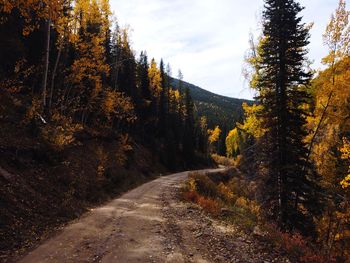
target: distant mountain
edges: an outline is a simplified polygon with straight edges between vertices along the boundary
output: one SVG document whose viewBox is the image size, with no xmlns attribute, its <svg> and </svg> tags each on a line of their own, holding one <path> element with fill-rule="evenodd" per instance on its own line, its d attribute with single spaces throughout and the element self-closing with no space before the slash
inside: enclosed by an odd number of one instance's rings
<svg viewBox="0 0 350 263">
<path fill-rule="evenodd" d="M 242 103 L 245 102 L 249 104 L 253 104 L 253 101 L 228 97 L 216 94 L 203 89 L 187 82 L 184 82 L 184 88 L 188 87 L 195 104 L 195 109 L 196 113 L 199 117 L 203 116 L 207 117 L 209 127 L 213 128 L 212 127 L 216 125 L 220 125 L 220 127 L 226 126 L 227 129 L 231 129 L 237 121 L 241 121 L 243 118 L 243 114 Z M 174 88 L 178 88 L 179 84 L 179 80 L 175 79 L 172 79 L 171 84 Z"/>
</svg>

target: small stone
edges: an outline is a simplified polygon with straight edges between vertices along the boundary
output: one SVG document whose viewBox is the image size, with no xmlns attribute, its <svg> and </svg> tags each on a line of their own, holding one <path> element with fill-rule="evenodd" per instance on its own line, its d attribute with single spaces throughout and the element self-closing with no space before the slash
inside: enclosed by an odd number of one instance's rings
<svg viewBox="0 0 350 263">
<path fill-rule="evenodd" d="M 262 237 L 266 236 L 266 233 L 265 233 L 261 230 L 259 226 L 255 226 L 253 231 L 253 235 Z"/>
<path fill-rule="evenodd" d="M 204 233 L 200 232 L 196 235 L 196 238 L 198 238 L 202 236 L 203 234 Z"/>
</svg>

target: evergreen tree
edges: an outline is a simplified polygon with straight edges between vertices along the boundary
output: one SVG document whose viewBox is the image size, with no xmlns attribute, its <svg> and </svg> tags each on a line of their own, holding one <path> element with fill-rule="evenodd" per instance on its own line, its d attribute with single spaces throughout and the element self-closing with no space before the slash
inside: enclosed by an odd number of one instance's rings
<svg viewBox="0 0 350 263">
<path fill-rule="evenodd" d="M 124 92 L 133 99 L 134 103 L 137 103 L 139 99 L 138 91 L 136 85 L 136 63 L 135 58 L 133 52 L 131 48 L 128 34 L 127 30 L 123 30 L 121 34 L 120 45 L 119 62 L 118 66 L 120 67 L 117 81 L 118 81 L 118 87 L 120 91 Z"/>
<path fill-rule="evenodd" d="M 140 119 L 139 123 L 141 127 L 140 132 L 142 136 L 146 136 L 151 130 L 152 103 L 152 96 L 150 88 L 150 80 L 148 75 L 148 71 L 149 65 L 148 60 L 147 53 L 142 51 L 139 58 L 137 65 L 137 84 L 141 99 L 138 105 L 138 115 Z"/>
<path fill-rule="evenodd" d="M 189 88 L 185 88 L 184 98 L 185 102 L 184 107 L 184 124 L 183 145 L 183 152 L 185 159 L 185 163 L 190 166 L 193 162 L 195 143 L 194 145 L 195 140 L 194 135 L 194 126 L 193 101 L 190 94 Z"/>
<path fill-rule="evenodd" d="M 162 88 L 160 94 L 158 109 L 159 115 L 158 113 L 159 118 L 158 125 L 158 129 L 159 135 L 163 135 L 164 137 L 167 126 L 167 92 L 168 94 L 167 89 L 168 89 L 167 84 L 167 78 L 164 67 L 164 63 L 161 59 L 160 66 L 161 86 Z"/>
<path fill-rule="evenodd" d="M 150 89 L 150 82 L 148 74 L 148 70 L 149 66 L 147 54 L 146 52 L 141 52 L 140 57 L 138 63 L 138 84 L 141 95 L 141 97 L 145 100 L 144 102 L 145 108 L 151 102 L 152 96 Z"/>
<path fill-rule="evenodd" d="M 225 156 L 226 154 L 226 138 L 228 134 L 227 130 L 227 126 L 225 125 L 223 125 L 221 135 L 220 133 L 220 137 L 218 141 L 218 154 L 222 156 Z"/>
<path fill-rule="evenodd" d="M 312 75 L 305 70 L 307 51 L 306 47 L 309 43 L 309 31 L 298 15 L 302 10 L 301 6 L 293 0 L 265 0 L 265 10 L 263 14 L 263 32 L 264 38 L 262 42 L 257 87 L 259 94 L 258 99 L 263 108 L 262 116 L 264 120 L 264 126 L 268 129 L 264 143 L 264 158 L 266 186 L 263 190 L 265 194 L 265 205 L 269 210 L 269 215 L 277 221 L 281 228 L 286 230 L 296 228 L 305 233 L 312 228 L 312 213 L 315 206 L 313 195 L 315 186 L 310 174 L 309 164 L 307 162 L 307 149 L 303 139 L 307 134 L 305 128 L 307 112 L 302 107 L 308 100 L 308 95 L 305 89 Z"/>
</svg>

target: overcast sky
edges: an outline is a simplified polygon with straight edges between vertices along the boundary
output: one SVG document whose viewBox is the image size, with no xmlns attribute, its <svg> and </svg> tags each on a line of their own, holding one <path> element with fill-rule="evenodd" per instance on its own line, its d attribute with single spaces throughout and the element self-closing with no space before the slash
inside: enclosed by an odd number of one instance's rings
<svg viewBox="0 0 350 263">
<path fill-rule="evenodd" d="M 166 63 L 170 63 L 175 77 L 179 68 L 183 72 L 185 80 L 215 93 L 232 97 L 252 99 L 253 93 L 249 89 L 242 75 L 242 66 L 245 52 L 249 47 L 248 41 L 250 32 L 257 35 L 259 31 L 258 25 L 263 7 L 263 0 L 132 0 L 110 0 L 113 11 L 121 26 L 129 25 L 132 30 L 131 37 L 133 48 L 138 53 L 142 50 L 146 50 L 149 56 L 155 58 L 158 62 L 162 57 Z M 315 22 L 312 32 L 309 57 L 314 61 L 314 68 L 321 68 L 320 60 L 328 52 L 322 42 L 322 35 L 331 15 L 338 5 L 338 0 L 300 0 L 301 4 L 306 7 L 302 14 L 306 23 Z M 347 0 L 347 7 L 350 7 L 350 0 Z"/>
</svg>

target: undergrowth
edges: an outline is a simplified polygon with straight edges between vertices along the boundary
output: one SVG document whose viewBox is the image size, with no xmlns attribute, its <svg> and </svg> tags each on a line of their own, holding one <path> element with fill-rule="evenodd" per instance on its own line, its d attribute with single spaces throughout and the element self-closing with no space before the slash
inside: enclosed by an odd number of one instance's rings
<svg viewBox="0 0 350 263">
<path fill-rule="evenodd" d="M 236 225 L 247 234 L 253 234 L 262 241 L 270 244 L 285 254 L 288 258 L 294 262 L 309 263 L 328 263 L 335 262 L 332 258 L 328 258 L 318 251 L 314 243 L 309 239 L 296 232 L 292 233 L 287 233 L 282 231 L 275 225 L 270 223 L 264 216 L 262 209 L 255 199 L 256 187 L 255 183 L 244 179 L 234 167 L 223 172 L 202 174 L 195 172 L 189 174 L 189 178 L 181 190 L 181 195 L 184 200 L 198 205 L 206 212 L 217 218 L 221 219 Z"/>
</svg>

